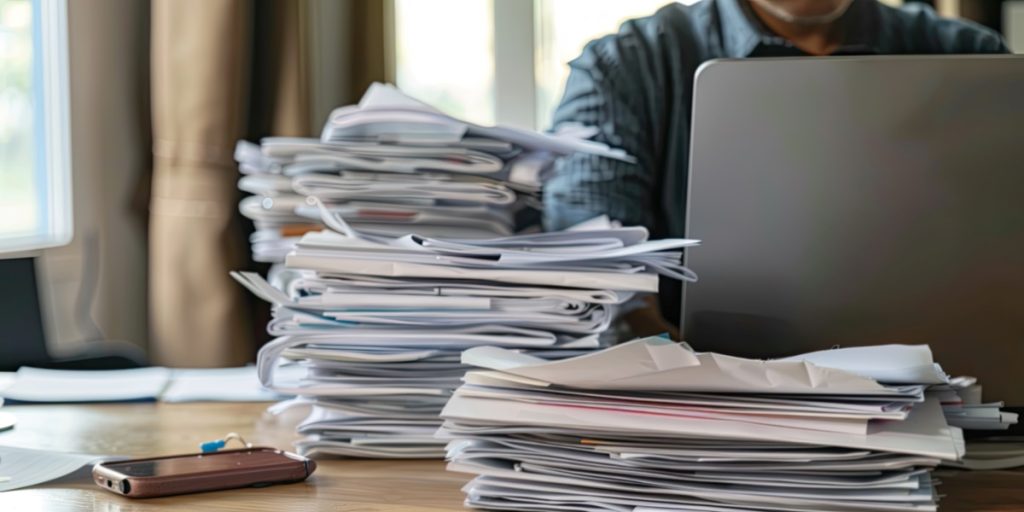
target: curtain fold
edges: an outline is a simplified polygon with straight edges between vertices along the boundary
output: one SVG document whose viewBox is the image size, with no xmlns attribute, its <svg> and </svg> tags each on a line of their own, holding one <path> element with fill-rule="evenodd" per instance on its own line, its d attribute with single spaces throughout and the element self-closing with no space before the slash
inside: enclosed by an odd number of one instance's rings
<svg viewBox="0 0 1024 512">
<path fill-rule="evenodd" d="M 152 357 L 157 363 L 172 366 L 210 366 L 243 364 L 248 358 L 248 320 L 241 291 L 231 280 L 226 272 L 245 264 L 244 237 L 235 214 L 237 170 L 232 157 L 234 145 L 246 133 L 252 9 L 251 3 L 243 0 L 155 0 L 152 5 L 152 47 L 151 51 L 154 167 L 150 213 L 150 316 Z"/>
<path fill-rule="evenodd" d="M 149 269 L 150 348 L 154 363 L 170 366 L 211 367 L 243 364 L 253 359 L 265 325 L 267 305 L 252 300 L 227 276 L 229 271 L 254 267 L 249 257 L 245 223 L 238 213 L 237 166 L 232 157 L 236 142 L 244 137 L 253 140 L 269 135 L 310 136 L 310 96 L 318 81 L 309 63 L 310 36 L 307 25 L 313 3 L 334 0 L 153 0 L 151 15 L 151 78 L 154 162 L 150 208 Z M 383 0 L 348 0 L 347 19 L 335 21 L 355 42 L 350 49 L 338 49 L 338 64 L 352 86 L 362 89 L 371 81 L 384 79 Z"/>
<path fill-rule="evenodd" d="M 394 0 L 354 0 L 352 12 L 347 28 L 350 36 L 351 46 L 355 54 L 352 63 L 352 69 L 349 70 L 349 88 L 357 94 L 350 100 L 354 103 L 373 82 L 390 80 L 386 55 L 388 51 L 386 41 L 390 33 L 386 28 L 390 22 L 386 5 Z"/>
</svg>

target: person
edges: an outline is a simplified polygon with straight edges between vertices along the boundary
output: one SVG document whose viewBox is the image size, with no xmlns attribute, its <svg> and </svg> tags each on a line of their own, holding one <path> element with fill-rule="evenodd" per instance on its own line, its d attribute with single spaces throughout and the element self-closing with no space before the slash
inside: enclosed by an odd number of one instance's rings
<svg viewBox="0 0 1024 512">
<path fill-rule="evenodd" d="M 618 33 L 590 42 L 579 57 L 572 61 L 564 95 L 553 117 L 554 128 L 567 121 L 597 127 L 595 139 L 626 151 L 636 159 L 631 163 L 581 153 L 561 159 L 545 189 L 545 227 L 550 230 L 562 229 L 602 214 L 628 225 L 645 225 L 656 238 L 684 236 L 691 103 L 695 72 L 702 63 L 715 58 L 895 54 L 1007 53 L 1005 43 L 996 32 L 967 21 L 942 18 L 922 3 L 893 8 L 876 0 L 704 0 L 690 6 L 673 3 L 662 8 L 652 16 L 625 22 Z M 648 296 L 628 307 L 624 317 L 634 334 L 644 335 L 668 332 L 677 340 L 681 291 L 678 283 L 664 281 L 658 297 Z"/>
</svg>

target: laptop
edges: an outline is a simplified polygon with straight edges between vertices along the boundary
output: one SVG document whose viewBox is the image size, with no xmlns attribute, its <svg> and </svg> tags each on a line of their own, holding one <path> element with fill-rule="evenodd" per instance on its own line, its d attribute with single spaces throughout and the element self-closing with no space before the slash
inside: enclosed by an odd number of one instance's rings
<svg viewBox="0 0 1024 512">
<path fill-rule="evenodd" d="M 832 347 L 891 343 L 928 344 L 948 374 L 979 376 L 986 400 L 1002 400 L 1015 407 L 1024 403 L 1024 56 L 922 56 L 725 60 L 708 63 L 697 72 L 694 98 L 691 167 L 688 188 L 688 237 L 702 239 L 702 246 L 686 251 L 686 263 L 700 278 L 683 289 L 683 337 L 697 349 L 754 357 L 776 357 Z"/>
</svg>

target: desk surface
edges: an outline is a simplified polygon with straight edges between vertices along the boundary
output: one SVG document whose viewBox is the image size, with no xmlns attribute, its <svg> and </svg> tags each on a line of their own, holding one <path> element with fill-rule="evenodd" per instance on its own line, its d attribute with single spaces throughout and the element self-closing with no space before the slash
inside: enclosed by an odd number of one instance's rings
<svg viewBox="0 0 1024 512">
<path fill-rule="evenodd" d="M 470 476 L 445 472 L 442 461 L 395 461 L 323 460 L 308 482 L 257 489 L 243 489 L 147 500 L 130 500 L 96 488 L 91 482 L 56 484 L 0 494 L 0 510 L 48 511 L 89 510 L 122 511 L 165 509 L 250 512 L 290 510 L 373 511 L 430 511 L 462 509 L 461 487 Z M 0 443 L 19 447 L 92 453 L 143 456 L 195 452 L 200 442 L 219 438 L 230 431 L 238 432 L 252 443 L 287 448 L 295 437 L 292 430 L 301 413 L 275 417 L 263 413 L 267 404 L 122 404 L 118 405 L 4 406 L 3 411 L 17 414 L 18 424 L 13 431 L 0 433 Z M 976 472 L 942 471 L 940 492 L 948 496 L 941 503 L 941 511 L 1024 511 L 1024 472 Z"/>
</svg>

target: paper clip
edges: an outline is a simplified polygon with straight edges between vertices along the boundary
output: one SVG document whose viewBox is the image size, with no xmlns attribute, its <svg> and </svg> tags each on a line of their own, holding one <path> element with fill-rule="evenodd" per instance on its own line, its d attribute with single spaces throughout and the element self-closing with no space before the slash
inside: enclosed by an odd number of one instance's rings
<svg viewBox="0 0 1024 512">
<path fill-rule="evenodd" d="M 238 434 L 234 432 L 231 432 L 222 439 L 201 443 L 200 446 L 202 453 L 214 453 L 225 447 L 228 442 L 232 440 L 237 440 L 247 448 L 251 448 L 252 444 L 247 442 Z"/>
</svg>

